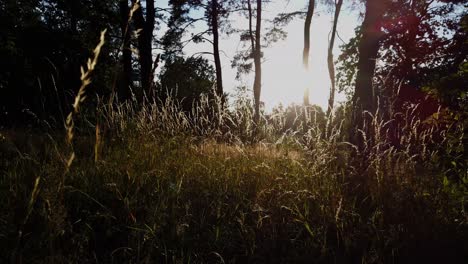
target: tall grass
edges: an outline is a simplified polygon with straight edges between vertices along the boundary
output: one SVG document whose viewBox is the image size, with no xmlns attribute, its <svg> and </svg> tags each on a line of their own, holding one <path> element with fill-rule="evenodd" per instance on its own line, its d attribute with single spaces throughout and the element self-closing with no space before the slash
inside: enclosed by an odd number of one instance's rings
<svg viewBox="0 0 468 264">
<path fill-rule="evenodd" d="M 1 201 L 5 206 L 0 220 L 3 224 L 0 234 L 5 261 L 11 256 L 10 241 L 19 227 L 15 219 L 26 219 L 23 229 L 25 234 L 18 247 L 17 258 L 26 263 L 40 262 L 161 263 L 263 262 L 268 263 L 347 262 L 460 261 L 466 257 L 467 222 L 466 209 L 466 166 L 460 156 L 464 153 L 462 124 L 441 127 L 440 122 L 418 120 L 412 109 L 400 115 L 402 122 L 384 120 L 378 112 L 373 114 L 370 122 L 371 135 L 362 134 L 365 147 L 362 151 L 346 141 L 349 120 L 334 120 L 330 134 L 325 131 L 327 127 L 312 109 L 294 108 L 263 116 L 259 134 L 251 124 L 252 107 L 242 98 L 231 107 L 216 112 L 206 97 L 195 104 L 190 112 L 181 111 L 180 102 L 170 99 L 137 106 L 127 103 L 115 106 L 102 103 L 98 107 L 101 133 L 100 159 L 95 158 L 94 138 L 86 135 L 76 138 L 75 147 L 77 157 L 68 174 L 64 201 L 53 194 L 63 169 L 60 154 L 65 145 L 49 141 L 40 151 L 2 156 Z M 30 175 L 36 175 L 43 179 L 42 188 L 37 192 Z M 43 136 L 35 135 L 30 147 L 35 147 Z M 31 207 L 31 191 L 36 199 Z"/>
</svg>

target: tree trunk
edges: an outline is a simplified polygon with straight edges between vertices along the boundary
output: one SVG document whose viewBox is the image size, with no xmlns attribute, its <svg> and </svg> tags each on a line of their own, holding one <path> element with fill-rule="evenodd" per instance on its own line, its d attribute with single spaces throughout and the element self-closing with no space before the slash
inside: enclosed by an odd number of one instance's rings
<svg viewBox="0 0 468 264">
<path fill-rule="evenodd" d="M 308 70 L 309 66 L 310 43 L 310 32 L 311 24 L 315 6 L 315 0 L 309 0 L 309 2 L 305 21 L 304 28 L 304 38 L 303 59 L 303 65 L 306 70 Z M 306 87 L 304 92 L 304 96 L 303 101 L 304 106 L 308 106 L 309 104 L 309 91 L 308 87 Z"/>
<path fill-rule="evenodd" d="M 155 26 L 155 7 L 154 0 L 147 0 L 146 3 L 146 20 L 141 6 L 134 12 L 136 29 L 140 31 L 138 35 L 138 48 L 139 54 L 140 72 L 140 76 L 142 91 L 142 93 L 138 95 L 143 100 L 143 93 L 147 96 L 154 96 L 152 89 L 153 85 L 152 74 L 153 59 L 152 55 L 152 51 L 153 33 Z M 133 0 L 134 2 L 137 0 Z"/>
<path fill-rule="evenodd" d="M 255 77 L 254 78 L 254 91 L 255 113 L 254 120 L 257 125 L 260 117 L 260 107 L 261 85 L 262 78 L 261 57 L 261 34 L 262 4 L 262 0 L 257 0 L 256 19 L 255 41 L 254 54 Z"/>
<path fill-rule="evenodd" d="M 336 33 L 337 26 L 340 12 L 342 6 L 343 0 L 338 0 L 338 1 L 335 5 L 335 11 L 332 31 L 330 40 L 329 44 L 327 62 L 328 60 L 328 67 L 331 84 L 330 94 L 329 99 L 327 113 L 327 117 L 330 117 L 332 110 L 334 106 L 334 100 L 336 87 L 335 72 L 333 51 Z"/>
<path fill-rule="evenodd" d="M 368 115 L 364 114 L 364 111 L 375 112 L 375 99 L 373 85 L 373 79 L 379 47 L 379 42 L 383 34 L 381 30 L 382 20 L 387 0 L 380 1 L 370 0 L 366 0 L 366 10 L 364 20 L 362 24 L 362 36 L 358 46 L 359 56 L 358 60 L 355 93 L 353 97 L 353 122 L 356 129 L 354 131 L 351 140 L 359 146 L 362 146 L 362 142 L 357 138 L 359 138 L 356 134 L 357 129 L 362 129 L 366 132 L 364 125 L 366 121 Z"/>
<path fill-rule="evenodd" d="M 314 11 L 315 4 L 315 0 L 309 0 L 309 3 L 305 21 L 304 28 L 304 39 L 303 60 L 303 64 L 306 69 L 308 69 L 309 65 L 310 42 L 310 31 L 312 19 Z"/>
<path fill-rule="evenodd" d="M 220 55 L 219 46 L 219 7 L 218 0 L 212 0 L 211 5 L 212 3 L 211 16 L 211 26 L 213 38 L 213 54 L 215 63 L 216 79 L 216 95 L 221 97 L 224 106 L 224 93 L 223 89 L 222 70 Z"/>
<path fill-rule="evenodd" d="M 131 66 L 132 53 L 130 47 L 129 19 L 129 15 L 130 9 L 128 5 L 128 0 L 121 0 L 120 3 L 121 28 L 121 32 L 123 41 L 122 50 L 122 67 L 121 82 L 119 87 L 119 91 L 118 95 L 121 102 L 122 102 L 130 98 L 131 77 L 132 73 L 132 64 Z"/>
</svg>

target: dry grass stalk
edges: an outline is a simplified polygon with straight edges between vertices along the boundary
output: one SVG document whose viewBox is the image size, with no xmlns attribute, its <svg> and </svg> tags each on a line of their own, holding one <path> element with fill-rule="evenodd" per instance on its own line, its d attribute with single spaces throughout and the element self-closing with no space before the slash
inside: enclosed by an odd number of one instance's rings
<svg viewBox="0 0 468 264">
<path fill-rule="evenodd" d="M 79 112 L 79 108 L 81 103 L 83 103 L 86 98 L 85 94 L 87 86 L 91 83 L 91 76 L 94 71 L 97 64 L 100 53 L 103 46 L 105 42 L 105 36 L 107 29 L 106 29 L 101 32 L 100 41 L 93 51 L 93 57 L 88 59 L 87 64 L 87 71 L 81 66 L 81 85 L 77 95 L 76 96 L 73 105 L 73 109 L 68 115 L 66 120 L 65 127 L 67 132 L 66 139 L 67 143 L 72 147 L 74 133 L 74 118 Z M 73 148 L 66 163 L 66 171 L 68 171 L 75 157 L 75 154 Z"/>
</svg>

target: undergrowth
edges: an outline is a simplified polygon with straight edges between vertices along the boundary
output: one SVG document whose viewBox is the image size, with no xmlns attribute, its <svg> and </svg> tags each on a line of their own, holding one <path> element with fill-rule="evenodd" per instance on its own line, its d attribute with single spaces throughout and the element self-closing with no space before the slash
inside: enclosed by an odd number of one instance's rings
<svg viewBox="0 0 468 264">
<path fill-rule="evenodd" d="M 199 109 L 198 114 L 179 112 L 174 101 L 164 104 L 150 104 L 138 110 L 126 104 L 114 109 L 102 106 L 96 135 L 88 129 L 80 129 L 74 143 L 75 159 L 66 175 L 68 146 L 59 136 L 13 131 L 3 131 L 0 186 L 2 259 L 24 263 L 73 263 L 77 262 L 116 263 L 336 263 L 380 263 L 410 261 L 458 261 L 466 258 L 467 224 L 466 212 L 467 178 L 463 160 L 462 129 L 456 126 L 436 130 L 426 123 L 415 122 L 399 128 L 401 134 L 398 148 L 386 140 L 391 122 L 386 124 L 374 117 L 372 138 L 367 138 L 366 155 L 345 140 L 343 129 L 346 122 L 335 122 L 333 132 L 325 133 L 326 126 L 297 114 L 294 121 L 299 125 L 294 129 L 285 127 L 287 114 L 265 117 L 257 139 L 246 140 L 254 136 L 253 128 L 243 124 L 251 117 L 251 112 L 238 109 L 227 110 L 210 123 L 213 113 L 204 113 Z M 452 160 L 447 165 L 440 160 Z"/>
</svg>

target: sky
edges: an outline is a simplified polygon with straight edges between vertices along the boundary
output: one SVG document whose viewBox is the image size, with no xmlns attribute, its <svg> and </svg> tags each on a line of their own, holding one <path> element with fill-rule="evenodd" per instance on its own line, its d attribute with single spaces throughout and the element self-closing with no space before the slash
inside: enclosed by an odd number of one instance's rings
<svg viewBox="0 0 468 264">
<path fill-rule="evenodd" d="M 322 0 L 318 2 L 312 22 L 311 35 L 310 65 L 307 73 L 302 64 L 303 38 L 304 19 L 297 18 L 283 29 L 289 34 L 286 39 L 273 44 L 268 48 L 264 49 L 264 60 L 262 66 L 262 88 L 261 101 L 265 103 L 265 107 L 267 111 L 280 104 L 286 106 L 294 103 L 299 104 L 303 102 L 303 95 L 306 88 L 310 90 L 310 103 L 319 105 L 326 110 L 329 95 L 330 85 L 327 63 L 327 56 L 328 42 L 333 20 L 333 10 L 321 4 Z M 231 68 L 231 62 L 237 51 L 243 49 L 239 35 L 231 35 L 221 34 L 220 44 L 223 73 L 223 81 L 225 92 L 234 95 L 237 87 L 244 86 L 251 89 L 253 85 L 253 75 L 243 76 L 241 80 L 236 80 L 237 69 Z M 340 53 L 339 46 L 354 36 L 354 29 L 360 23 L 358 12 L 350 9 L 344 2 L 337 29 L 340 38 L 336 38 L 334 52 L 335 60 Z M 264 6 L 264 12 L 263 31 L 267 28 L 270 20 L 280 13 L 302 10 L 306 7 L 307 0 L 274 0 Z M 200 52 L 213 51 L 210 43 L 188 44 L 184 51 L 187 56 L 191 56 Z M 247 29 L 248 21 L 245 17 L 238 15 L 229 17 L 233 27 Z M 190 31 L 198 32 L 206 28 L 205 22 L 201 22 L 195 25 Z M 336 101 L 345 101 L 345 96 L 341 94 L 336 94 Z M 167 6 L 167 1 L 158 1 L 160 7 Z M 206 58 L 212 61 L 212 56 L 207 54 Z"/>
</svg>

